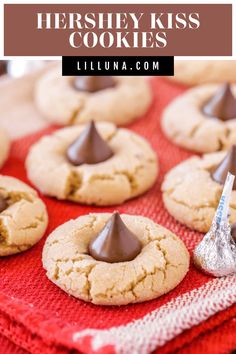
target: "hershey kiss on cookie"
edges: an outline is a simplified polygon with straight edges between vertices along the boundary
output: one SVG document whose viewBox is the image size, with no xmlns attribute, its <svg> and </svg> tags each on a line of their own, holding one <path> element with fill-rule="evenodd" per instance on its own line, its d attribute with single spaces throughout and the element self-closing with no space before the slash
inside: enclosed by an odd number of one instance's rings
<svg viewBox="0 0 236 354">
<path fill-rule="evenodd" d="M 92 257 L 100 261 L 104 261 L 110 263 L 124 262 L 133 260 L 141 251 L 142 247 L 141 243 L 137 237 L 127 227 L 122 220 L 118 212 L 114 212 L 110 219 L 109 219 L 104 227 L 94 239 L 90 242 L 89 247 L 89 252 Z"/>
<path fill-rule="evenodd" d="M 109 146 L 103 139 L 98 132 L 95 125 L 93 121 L 87 124 L 87 126 L 77 139 L 68 147 L 66 154 L 68 159 L 72 164 L 77 166 L 83 164 L 94 164 L 102 162 L 112 157 L 113 155 L 112 149 Z"/>
<path fill-rule="evenodd" d="M 5 210 L 8 206 L 7 202 L 6 201 L 3 197 L 0 196 L 0 213 Z"/>
<path fill-rule="evenodd" d="M 83 91 L 92 93 L 95 92 L 109 88 L 111 88 L 115 86 L 116 85 L 115 81 L 112 76 L 79 76 L 74 79 L 74 80 L 73 84 L 75 89 L 79 91 Z"/>
<path fill-rule="evenodd" d="M 204 114 L 208 116 L 220 119 L 224 121 L 226 121 L 232 119 L 236 119 L 236 98 L 233 94 L 229 84 L 228 83 L 223 85 L 217 90 L 217 91 L 212 98 L 206 102 L 202 109 Z"/>
<path fill-rule="evenodd" d="M 236 145 L 233 145 L 230 149 L 227 154 L 224 158 L 211 174 L 213 180 L 223 185 L 226 179 L 228 171 L 229 172 L 234 175 L 236 175 Z M 234 180 L 233 189 L 234 190 L 236 190 L 236 180 Z"/>
</svg>

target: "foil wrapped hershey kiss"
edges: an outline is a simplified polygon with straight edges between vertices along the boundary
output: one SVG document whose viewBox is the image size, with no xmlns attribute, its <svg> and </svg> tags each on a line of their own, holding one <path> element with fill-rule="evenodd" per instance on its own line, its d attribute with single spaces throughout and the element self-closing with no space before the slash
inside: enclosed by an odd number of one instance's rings
<svg viewBox="0 0 236 354">
<path fill-rule="evenodd" d="M 197 246 L 194 251 L 194 262 L 196 266 L 206 273 L 218 277 L 228 275 L 236 272 L 236 244 L 231 234 L 231 227 L 229 221 L 230 205 L 229 207 L 230 198 L 234 182 L 235 176 L 228 172 L 221 198 L 210 229 L 201 242 Z"/>
</svg>

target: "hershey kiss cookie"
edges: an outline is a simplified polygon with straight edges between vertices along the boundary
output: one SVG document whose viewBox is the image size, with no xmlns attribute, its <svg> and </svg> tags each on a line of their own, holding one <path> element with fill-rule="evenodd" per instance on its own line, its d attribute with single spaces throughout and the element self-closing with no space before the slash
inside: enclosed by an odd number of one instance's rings
<svg viewBox="0 0 236 354">
<path fill-rule="evenodd" d="M 0 178 L 0 256 L 5 256 L 21 252 L 27 250 L 41 239 L 45 232 L 48 222 L 48 217 L 45 205 L 34 190 L 24 183 L 15 178 L 1 175 Z"/>
<path fill-rule="evenodd" d="M 97 123 L 91 122 L 84 125 L 66 128 L 57 131 L 51 135 L 44 137 L 31 148 L 28 156 L 26 162 L 28 177 L 37 187 L 44 194 L 85 204 L 106 205 L 120 204 L 127 200 L 143 193 L 149 189 L 154 183 L 157 177 L 158 167 L 157 159 L 155 153 L 146 140 L 131 131 L 122 128 L 116 128 L 112 123 Z"/>
<path fill-rule="evenodd" d="M 232 146 L 227 152 L 220 152 L 202 155 L 204 157 L 193 157 L 181 163 L 172 169 L 165 177 L 162 187 L 164 204 L 171 215 L 184 224 L 193 229 L 206 233 L 209 229 L 221 196 L 223 185 L 226 179 L 227 173 L 236 174 L 236 146 Z M 233 223 L 236 219 L 236 183 L 234 182 L 230 203 L 230 222 Z"/>
<path fill-rule="evenodd" d="M 191 89 L 173 101 L 165 110 L 163 114 L 162 125 L 165 134 L 176 144 L 191 150 L 198 152 L 212 152 L 226 149 L 236 143 L 236 85 L 230 85 L 227 83 L 220 85 L 206 85 Z"/>
<path fill-rule="evenodd" d="M 175 73 L 173 77 L 169 76 L 168 79 L 176 81 L 184 84 L 191 85 L 196 85 L 208 83 L 224 83 L 225 81 L 233 83 L 236 83 L 236 60 L 186 60 L 182 61 L 180 60 L 176 60 L 174 65 L 175 69 Z"/>
<path fill-rule="evenodd" d="M 10 141 L 5 131 L 1 128 L 0 129 L 0 169 L 6 160 L 8 156 L 10 148 Z"/>
<path fill-rule="evenodd" d="M 116 211 L 114 214 L 106 213 L 92 213 L 67 222 L 53 231 L 46 241 L 43 252 L 43 265 L 50 280 L 66 292 L 80 299 L 99 305 L 124 305 L 154 299 L 170 291 L 180 283 L 188 271 L 189 265 L 189 254 L 184 244 L 179 238 L 163 227 L 144 217 L 124 214 L 120 215 Z"/>
<path fill-rule="evenodd" d="M 126 124 L 143 115 L 148 109 L 152 99 L 149 84 L 143 77 L 119 76 L 114 77 L 108 76 L 85 76 L 71 77 L 61 76 L 61 68 L 59 67 L 47 72 L 37 83 L 35 93 L 35 100 L 39 109 L 48 120 L 60 124 L 72 124 L 85 123 L 91 120 L 100 121 L 108 121 L 113 122 L 118 125 L 122 124 Z"/>
</svg>

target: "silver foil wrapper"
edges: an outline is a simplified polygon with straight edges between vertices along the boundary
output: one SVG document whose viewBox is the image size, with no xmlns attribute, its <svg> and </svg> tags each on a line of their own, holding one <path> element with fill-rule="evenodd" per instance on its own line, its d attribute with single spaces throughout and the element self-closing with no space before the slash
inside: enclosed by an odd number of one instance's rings
<svg viewBox="0 0 236 354">
<path fill-rule="evenodd" d="M 229 216 L 230 210 L 229 203 L 235 176 L 229 173 L 228 173 L 223 190 L 220 201 L 213 220 L 210 230 L 196 247 L 194 251 L 193 257 L 195 265 L 206 273 L 218 277 L 225 276 L 236 272 L 236 244 L 231 235 L 231 227 L 229 221 Z"/>
</svg>

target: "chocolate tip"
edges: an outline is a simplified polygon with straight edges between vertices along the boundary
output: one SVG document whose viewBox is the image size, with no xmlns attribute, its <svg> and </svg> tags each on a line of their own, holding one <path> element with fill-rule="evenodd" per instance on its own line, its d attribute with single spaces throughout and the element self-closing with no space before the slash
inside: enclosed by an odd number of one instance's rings
<svg viewBox="0 0 236 354">
<path fill-rule="evenodd" d="M 124 262 L 133 260 L 141 251 L 142 245 L 140 241 L 134 233 L 130 230 L 128 228 L 122 220 L 118 211 L 114 211 L 111 216 L 107 221 L 104 227 L 90 243 L 89 246 L 89 254 L 97 260 L 106 262 L 111 263 Z"/>
<path fill-rule="evenodd" d="M 236 145 L 232 145 L 228 151 L 223 159 L 216 167 L 212 172 L 211 175 L 212 179 L 216 182 L 222 185 L 224 184 L 227 176 L 228 171 L 229 172 L 235 176 L 236 174 Z M 236 190 L 236 181 L 235 179 L 233 186 L 233 190 Z"/>
<path fill-rule="evenodd" d="M 106 161 L 113 156 L 113 152 L 109 145 L 103 138 L 99 133 L 97 129 L 94 121 L 92 120 L 87 124 L 85 128 L 80 135 L 68 148 L 66 153 L 68 161 L 76 166 L 83 164 L 95 164 Z"/>
<path fill-rule="evenodd" d="M 218 87 L 218 88 L 211 98 L 203 105 L 202 110 L 205 115 L 213 118 L 217 118 L 223 121 L 231 120 L 236 118 L 236 99 L 233 92 L 232 93 L 232 88 L 231 83 L 227 82 Z"/>
</svg>

